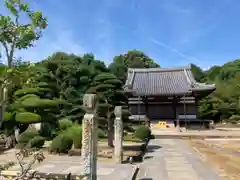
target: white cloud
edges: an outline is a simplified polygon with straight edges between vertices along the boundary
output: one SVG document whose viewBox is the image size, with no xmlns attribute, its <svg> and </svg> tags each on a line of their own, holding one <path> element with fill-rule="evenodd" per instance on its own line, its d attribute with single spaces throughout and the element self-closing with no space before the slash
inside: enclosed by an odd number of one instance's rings
<svg viewBox="0 0 240 180">
<path fill-rule="evenodd" d="M 55 36 L 44 36 L 37 42 L 36 43 L 36 47 L 21 51 L 16 54 L 21 57 L 22 57 L 23 60 L 27 60 L 34 61 L 34 62 L 39 61 L 47 57 L 53 53 L 59 51 L 63 51 L 69 53 L 79 54 L 83 54 L 84 50 L 79 44 L 75 42 L 73 35 L 71 30 L 60 30 L 62 31 L 57 31 L 55 32 Z"/>
<path fill-rule="evenodd" d="M 195 61 L 199 61 L 194 57 L 192 57 L 184 53 L 183 53 L 177 49 L 166 44 L 160 41 L 153 38 L 150 38 L 150 41 L 165 48 L 166 49 L 171 51 L 179 55 L 180 56 L 189 60 Z"/>
</svg>

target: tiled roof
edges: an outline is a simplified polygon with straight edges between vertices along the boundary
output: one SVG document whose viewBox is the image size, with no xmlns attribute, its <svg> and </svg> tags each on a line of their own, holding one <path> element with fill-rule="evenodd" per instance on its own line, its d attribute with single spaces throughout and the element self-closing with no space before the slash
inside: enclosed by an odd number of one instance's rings
<svg viewBox="0 0 240 180">
<path fill-rule="evenodd" d="M 215 90 L 215 85 L 211 84 L 199 83 L 194 79 L 190 66 L 189 67 L 177 68 L 168 69 L 162 68 L 135 69 L 129 68 L 128 71 L 128 75 L 125 86 L 125 90 L 128 91 L 135 92 L 135 94 L 140 96 L 157 95 L 180 95 L 189 94 L 195 91 L 204 91 L 208 90 L 213 91 Z"/>
</svg>

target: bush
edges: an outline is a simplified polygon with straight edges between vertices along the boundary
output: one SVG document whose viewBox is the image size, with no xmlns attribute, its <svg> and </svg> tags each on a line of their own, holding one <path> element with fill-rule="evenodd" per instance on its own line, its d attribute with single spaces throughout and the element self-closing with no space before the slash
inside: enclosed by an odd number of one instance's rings
<svg viewBox="0 0 240 180">
<path fill-rule="evenodd" d="M 232 121 L 239 121 L 240 119 L 240 115 L 232 115 L 229 119 Z"/>
<path fill-rule="evenodd" d="M 34 138 L 30 140 L 28 145 L 29 145 L 30 148 L 38 148 L 38 149 L 43 147 L 43 146 L 45 142 L 45 138 L 41 136 L 35 136 Z"/>
<path fill-rule="evenodd" d="M 30 141 L 31 140 L 35 138 L 33 137 L 39 136 L 39 134 L 37 130 L 33 129 L 29 129 L 27 130 L 21 134 L 20 135 L 18 139 L 18 145 L 19 143 L 18 147 L 23 147 L 27 145 Z"/>
<path fill-rule="evenodd" d="M 99 128 L 98 129 L 98 137 L 101 138 L 106 138 L 106 133 L 104 132 L 105 131 Z"/>
<path fill-rule="evenodd" d="M 37 114 L 29 112 L 20 112 L 22 113 L 17 113 L 15 119 L 16 117 L 16 121 L 21 123 L 23 124 L 27 123 L 25 124 L 37 123 L 41 121 L 41 116 Z"/>
<path fill-rule="evenodd" d="M 73 144 L 73 141 L 71 136 L 66 133 L 62 133 L 60 134 L 53 139 L 51 146 L 51 150 L 52 152 L 61 153 L 68 153 L 68 152 L 71 148 Z"/>
<path fill-rule="evenodd" d="M 151 133 L 151 132 L 148 126 L 143 126 L 145 125 L 138 127 L 135 131 L 134 136 L 139 139 L 143 140 L 150 137 Z"/>
<path fill-rule="evenodd" d="M 65 133 L 71 137 L 73 141 L 74 148 L 79 149 L 82 147 L 82 127 L 79 125 L 73 125 L 73 126 L 67 129 Z"/>
<path fill-rule="evenodd" d="M 72 126 L 73 126 L 73 122 L 71 120 L 64 118 L 66 119 L 61 119 L 59 122 L 59 127 L 60 131 L 63 131 Z"/>
</svg>

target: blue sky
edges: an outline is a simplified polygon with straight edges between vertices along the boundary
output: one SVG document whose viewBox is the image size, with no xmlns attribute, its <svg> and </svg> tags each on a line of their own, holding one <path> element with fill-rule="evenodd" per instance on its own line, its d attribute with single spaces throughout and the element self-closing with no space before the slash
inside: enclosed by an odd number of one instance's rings
<svg viewBox="0 0 240 180">
<path fill-rule="evenodd" d="M 193 63 L 205 69 L 213 65 L 220 65 L 230 60 L 240 58 L 240 27 L 239 14 L 240 0 L 71 0 L 67 1 L 63 0 L 31 0 L 31 7 L 35 10 L 41 11 L 49 18 L 49 26 L 44 33 L 42 38 L 36 43 L 36 47 L 18 53 L 24 60 L 39 61 L 57 51 L 63 51 L 71 53 L 82 54 L 88 52 L 94 53 L 97 58 L 104 61 L 108 65 L 115 55 L 126 52 L 131 49 L 137 49 L 142 51 L 152 58 L 163 67 L 172 67 L 185 65 Z M 3 2 L 1 3 L 0 10 L 4 12 Z"/>
</svg>

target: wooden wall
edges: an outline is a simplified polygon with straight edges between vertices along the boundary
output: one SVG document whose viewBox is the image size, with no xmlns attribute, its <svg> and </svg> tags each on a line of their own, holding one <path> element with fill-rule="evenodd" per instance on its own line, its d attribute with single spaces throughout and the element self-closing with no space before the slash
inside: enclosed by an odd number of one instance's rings
<svg viewBox="0 0 240 180">
<path fill-rule="evenodd" d="M 154 102 L 148 101 L 147 107 L 146 109 L 146 104 L 142 101 L 129 101 L 129 105 L 132 115 L 146 115 L 152 120 L 171 119 L 176 119 L 176 114 L 184 115 L 184 105 L 183 101 L 179 101 L 176 105 L 176 109 L 174 111 L 174 106 L 173 102 Z M 195 104 L 195 101 L 185 101 L 185 106 L 186 114 L 192 115 L 196 115 L 197 113 L 197 108 Z M 148 113 L 147 114 L 147 110 L 148 108 Z"/>
</svg>

